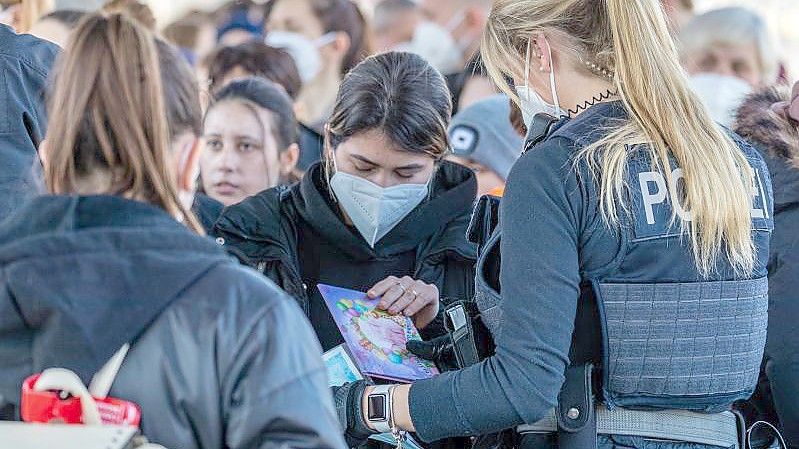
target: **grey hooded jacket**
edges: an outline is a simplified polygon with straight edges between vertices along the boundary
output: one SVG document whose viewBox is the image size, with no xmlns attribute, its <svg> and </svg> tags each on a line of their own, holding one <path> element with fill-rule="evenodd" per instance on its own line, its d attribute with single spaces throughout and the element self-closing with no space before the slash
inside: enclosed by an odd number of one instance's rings
<svg viewBox="0 0 799 449">
<path fill-rule="evenodd" d="M 149 205 L 117 197 L 101 196 L 84 197 L 44 196 L 30 201 L 0 226 L 0 396 L 17 406 L 22 379 L 52 366 L 74 370 L 86 383 L 124 343 L 132 344 L 109 395 L 137 403 L 142 411 L 141 430 L 150 440 L 171 449 L 206 449 L 329 448 L 342 449 L 345 445 L 332 404 L 319 344 L 296 302 L 261 275 L 239 265 L 211 240 L 194 235 L 160 209 Z"/>
</svg>

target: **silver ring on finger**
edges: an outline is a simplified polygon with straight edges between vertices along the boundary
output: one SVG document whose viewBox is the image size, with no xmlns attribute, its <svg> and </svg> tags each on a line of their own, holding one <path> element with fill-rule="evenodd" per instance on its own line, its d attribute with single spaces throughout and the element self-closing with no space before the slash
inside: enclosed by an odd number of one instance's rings
<svg viewBox="0 0 799 449">
<path fill-rule="evenodd" d="M 411 293 L 415 296 L 413 297 L 418 297 L 420 296 L 418 292 L 414 289 L 411 289 Z"/>
<path fill-rule="evenodd" d="M 404 295 L 407 291 L 408 290 L 406 286 L 401 282 L 397 282 L 397 284 L 395 285 L 399 286 L 402 290 L 402 291 Z"/>
</svg>

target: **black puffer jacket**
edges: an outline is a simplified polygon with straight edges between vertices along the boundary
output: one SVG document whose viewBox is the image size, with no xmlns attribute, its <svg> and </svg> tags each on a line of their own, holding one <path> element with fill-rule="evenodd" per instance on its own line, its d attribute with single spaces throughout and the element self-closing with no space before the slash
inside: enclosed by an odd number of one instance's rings
<svg viewBox="0 0 799 449">
<path fill-rule="evenodd" d="M 302 182 L 291 187 L 268 190 L 225 210 L 215 229 L 218 241 L 240 253 L 243 259 L 273 280 L 297 299 L 319 334 L 324 348 L 328 348 L 340 343 L 332 334 L 336 333 L 334 324 L 326 323 L 325 309 L 320 312 L 316 281 L 335 282 L 342 287 L 365 290 L 390 275 L 411 277 L 438 286 L 442 301 L 473 298 L 476 247 L 465 239 L 476 191 L 476 181 L 472 172 L 458 165 L 446 162 L 440 166 L 433 180 L 431 198 L 420 205 L 371 249 L 355 229 L 344 224 L 341 214 L 329 195 L 326 181 L 320 163 L 313 166 Z M 440 318 L 421 333 L 427 339 L 444 332 Z"/>
<path fill-rule="evenodd" d="M 739 111 L 735 131 L 756 146 L 761 152 L 768 166 L 772 180 L 774 195 L 774 214 L 775 228 L 772 235 L 769 267 L 769 318 L 768 335 L 760 384 L 752 400 L 745 406 L 752 421 L 761 419 L 780 424 L 787 442 L 791 447 L 799 448 L 799 403 L 796 398 L 799 387 L 799 335 L 796 331 L 796 321 L 799 316 L 799 129 L 771 110 L 771 104 L 789 99 L 788 92 L 777 88 L 769 88 L 750 97 Z"/>
<path fill-rule="evenodd" d="M 116 197 L 37 197 L 0 227 L 0 395 L 17 405 L 21 383 L 26 376 L 55 366 L 73 369 L 86 382 L 125 342 L 133 343 L 109 394 L 138 403 L 143 411 L 142 430 L 148 438 L 171 449 L 270 448 L 344 448 L 332 403 L 317 340 L 295 303 L 264 277 L 238 264 L 210 240 L 194 235 L 161 210 L 149 205 Z"/>
</svg>

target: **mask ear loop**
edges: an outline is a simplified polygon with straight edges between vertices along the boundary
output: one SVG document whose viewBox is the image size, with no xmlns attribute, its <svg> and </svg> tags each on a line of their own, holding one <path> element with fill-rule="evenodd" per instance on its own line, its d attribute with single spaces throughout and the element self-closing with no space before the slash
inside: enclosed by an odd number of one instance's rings
<svg viewBox="0 0 799 449">
<path fill-rule="evenodd" d="M 530 101 L 530 91 L 529 76 L 530 70 L 531 56 L 532 36 L 528 40 L 526 51 L 525 68 L 525 72 L 524 76 L 526 89 L 525 92 L 525 101 Z"/>
<path fill-rule="evenodd" d="M 328 156 L 333 161 L 326 161 L 324 167 L 327 184 L 327 188 L 332 199 L 337 203 L 340 203 L 331 185 L 332 180 L 331 169 L 330 165 L 332 164 L 332 168 L 334 172 L 338 172 L 337 163 L 334 150 L 333 150 L 330 137 L 331 133 L 329 124 L 325 124 L 324 133 L 325 148 Z"/>
<path fill-rule="evenodd" d="M 547 48 L 550 65 L 550 84 L 551 92 L 553 99 L 553 104 L 557 109 L 559 115 L 564 115 L 561 107 L 559 101 L 557 93 L 555 77 L 554 68 L 554 62 L 552 56 L 551 47 L 547 39 Z"/>
</svg>

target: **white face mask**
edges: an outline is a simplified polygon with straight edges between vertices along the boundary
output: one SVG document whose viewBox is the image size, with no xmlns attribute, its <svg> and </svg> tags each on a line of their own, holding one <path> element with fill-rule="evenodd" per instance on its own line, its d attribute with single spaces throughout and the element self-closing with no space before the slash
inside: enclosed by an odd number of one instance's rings
<svg viewBox="0 0 799 449">
<path fill-rule="evenodd" d="M 745 99 L 752 91 L 751 85 L 738 78 L 712 73 L 701 73 L 689 77 L 689 85 L 705 105 L 714 121 L 728 127 L 733 125 L 737 111 Z"/>
<path fill-rule="evenodd" d="M 326 34 L 314 41 L 307 38 L 301 34 L 297 33 L 281 31 L 273 31 L 268 33 L 265 39 L 265 43 L 270 46 L 284 50 L 291 55 L 296 64 L 303 83 L 307 83 L 313 80 L 319 73 L 322 67 L 322 61 L 319 52 L 320 48 L 333 42 L 336 38 L 336 32 L 331 32 Z"/>
<path fill-rule="evenodd" d="M 356 228 L 370 246 L 374 249 L 375 244 L 392 230 L 428 196 L 430 184 L 402 184 L 385 188 L 375 184 L 363 178 L 342 172 L 337 169 L 330 181 L 330 186 L 338 202 L 350 218 Z M 335 156 L 333 156 L 335 166 Z"/>
<path fill-rule="evenodd" d="M 551 48 L 547 41 L 547 46 L 550 63 L 550 88 L 554 104 L 547 103 L 536 91 L 529 86 L 529 78 L 531 59 L 531 50 L 532 42 L 528 42 L 525 65 L 525 85 L 520 86 L 516 86 L 516 91 L 521 101 L 521 108 L 525 124 L 529 127 L 535 115 L 541 113 L 545 113 L 557 118 L 567 115 L 559 105 L 555 77 L 554 63 L 552 60 Z"/>
<path fill-rule="evenodd" d="M 420 56 L 441 73 L 445 75 L 461 72 L 464 68 L 464 58 L 465 48 L 453 38 L 452 31 L 459 26 L 464 19 L 464 12 L 459 12 L 446 27 L 430 21 L 422 22 L 415 28 L 412 41 L 395 46 L 394 50 L 414 53 Z"/>
</svg>

